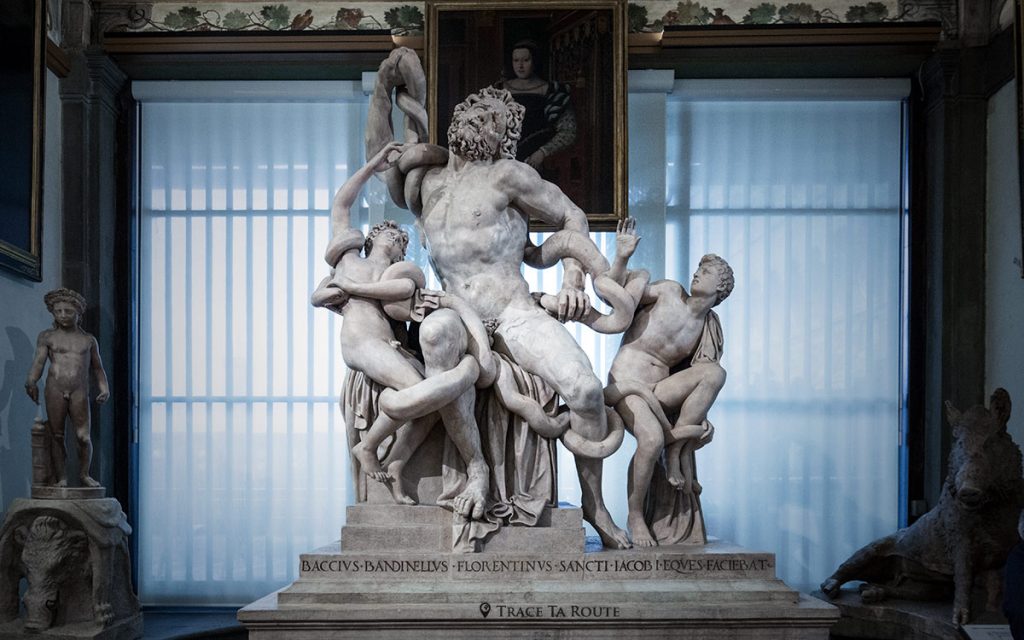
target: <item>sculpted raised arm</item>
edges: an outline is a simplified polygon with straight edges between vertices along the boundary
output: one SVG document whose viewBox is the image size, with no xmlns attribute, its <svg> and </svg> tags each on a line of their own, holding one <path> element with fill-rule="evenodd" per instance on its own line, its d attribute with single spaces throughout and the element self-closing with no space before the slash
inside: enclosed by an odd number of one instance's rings
<svg viewBox="0 0 1024 640">
<path fill-rule="evenodd" d="M 607 275 L 620 285 L 625 284 L 627 272 L 627 264 L 629 259 L 635 252 L 640 238 L 636 233 L 636 219 L 631 217 L 620 220 L 617 224 L 616 239 L 616 252 L 614 260 Z"/>
<path fill-rule="evenodd" d="M 383 147 L 364 165 L 351 176 L 338 191 L 333 200 L 331 218 L 331 236 L 337 236 L 351 229 L 350 220 L 351 207 L 365 184 L 374 173 L 385 170 L 390 167 L 389 156 L 392 152 L 401 151 L 403 144 L 395 142 L 391 142 Z"/>
</svg>

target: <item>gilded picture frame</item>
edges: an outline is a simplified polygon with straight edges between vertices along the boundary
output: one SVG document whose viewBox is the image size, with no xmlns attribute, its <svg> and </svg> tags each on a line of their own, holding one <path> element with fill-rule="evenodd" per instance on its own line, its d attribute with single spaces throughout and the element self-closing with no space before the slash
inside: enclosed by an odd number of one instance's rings
<svg viewBox="0 0 1024 640">
<path fill-rule="evenodd" d="M 43 0 L 5 0 L 9 3 L 0 14 L 0 81 L 5 89 L 0 97 L 0 114 L 5 126 L 5 143 L 0 150 L 0 266 L 34 281 L 42 281 L 41 254 L 42 183 L 45 82 L 45 25 Z"/>
<path fill-rule="evenodd" d="M 1015 5 L 1014 41 L 1016 86 L 1017 94 L 1018 172 L 1019 181 L 1021 252 L 1024 257 L 1024 0 L 1016 0 Z M 1024 258 L 1018 265 L 1020 269 L 1021 277 L 1024 280 Z"/>
<path fill-rule="evenodd" d="M 626 2 L 618 0 L 564 0 L 557 2 L 534 0 L 427 0 L 425 45 L 428 80 L 428 110 L 432 143 L 447 146 L 447 131 L 454 106 L 486 85 L 506 88 L 527 108 L 517 158 L 534 166 L 586 212 L 591 230 L 612 230 L 627 211 Z M 542 225 L 531 223 L 531 229 L 542 230 Z"/>
</svg>

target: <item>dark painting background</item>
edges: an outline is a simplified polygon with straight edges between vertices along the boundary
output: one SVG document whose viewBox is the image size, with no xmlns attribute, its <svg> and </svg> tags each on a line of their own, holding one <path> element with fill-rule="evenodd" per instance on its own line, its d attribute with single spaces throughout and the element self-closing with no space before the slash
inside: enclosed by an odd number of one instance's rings
<svg viewBox="0 0 1024 640">
<path fill-rule="evenodd" d="M 614 211 L 614 96 L 612 20 L 612 10 L 473 10 L 475 11 L 440 11 L 438 25 L 437 143 L 447 147 L 446 134 L 454 107 L 472 92 L 514 76 L 511 69 L 511 48 L 516 42 L 526 39 L 536 41 L 546 55 L 541 75 L 547 80 L 567 83 L 571 88 L 571 99 L 577 122 L 577 136 L 572 146 L 544 160 L 540 175 L 554 183 L 588 214 L 608 214 Z"/>
<path fill-rule="evenodd" d="M 35 136 L 39 135 L 34 118 L 37 92 L 36 79 L 41 67 L 41 57 L 37 56 L 36 47 L 41 46 L 42 38 L 37 37 L 43 26 L 36 22 L 37 8 L 35 0 L 3 0 L 0 4 L 0 125 L 2 132 L 0 136 L 0 264 L 39 280 L 38 229 L 33 204 L 33 192 L 37 187 L 33 179 L 33 168 L 38 159 L 34 153 Z"/>
</svg>

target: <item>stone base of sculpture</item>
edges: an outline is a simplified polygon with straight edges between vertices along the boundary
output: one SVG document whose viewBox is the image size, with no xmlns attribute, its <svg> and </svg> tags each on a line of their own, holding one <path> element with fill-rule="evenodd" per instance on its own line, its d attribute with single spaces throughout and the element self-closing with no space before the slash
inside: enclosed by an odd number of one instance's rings
<svg viewBox="0 0 1024 640">
<path fill-rule="evenodd" d="M 238 617 L 253 638 L 291 638 L 300 639 L 376 637 L 417 638 L 537 637 L 537 633 L 589 638 L 825 638 L 838 615 L 834 607 L 795 592 L 776 578 L 774 554 L 751 552 L 727 543 L 664 546 L 646 550 L 609 551 L 584 538 L 581 510 L 566 506 L 545 510 L 535 527 L 503 526 L 485 541 L 479 553 L 453 553 L 462 525 L 451 513 L 435 506 L 363 505 L 350 506 L 340 542 L 300 556 L 300 578 L 291 585 L 240 610 Z"/>
<path fill-rule="evenodd" d="M 832 603 L 840 609 L 841 618 L 832 629 L 833 635 L 842 638 L 880 640 L 961 640 L 965 637 L 959 626 L 952 623 L 951 603 L 907 600 L 893 600 L 875 604 L 864 604 L 855 588 L 844 588 Z M 974 624 L 1006 624 L 1005 618 L 997 612 L 987 611 L 974 620 Z M 824 595 L 819 593 L 813 594 L 824 599 Z M 982 611 L 983 607 L 979 606 L 977 610 Z"/>
<path fill-rule="evenodd" d="M 84 500 L 101 499 L 105 497 L 105 488 L 101 486 L 99 487 L 60 487 L 49 485 L 33 485 L 31 489 L 31 496 L 33 499 L 48 500 Z"/>
<path fill-rule="evenodd" d="M 0 531 L 0 638 L 38 637 L 66 639 L 129 640 L 142 636 L 143 624 L 140 606 L 132 588 L 127 538 L 131 531 L 118 500 L 111 498 L 86 500 L 18 499 L 11 504 Z M 19 595 L 23 579 L 26 588 L 23 595 Z"/>
<path fill-rule="evenodd" d="M 141 613 L 134 618 L 126 619 L 103 628 L 99 628 L 96 623 L 90 621 L 75 623 L 69 623 L 40 632 L 34 631 L 26 631 L 22 621 L 4 624 L 0 624 L 0 638 L 18 638 L 46 640 L 134 640 L 143 636 L 143 620 Z"/>
</svg>

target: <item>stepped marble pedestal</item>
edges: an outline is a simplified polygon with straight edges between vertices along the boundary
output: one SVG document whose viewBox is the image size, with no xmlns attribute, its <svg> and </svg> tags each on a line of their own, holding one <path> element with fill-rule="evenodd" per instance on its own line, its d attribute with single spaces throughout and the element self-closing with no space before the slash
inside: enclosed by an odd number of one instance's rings
<svg viewBox="0 0 1024 640">
<path fill-rule="evenodd" d="M 433 639 L 492 637 L 511 638 L 674 638 L 825 639 L 839 612 L 833 606 L 795 592 L 776 578 L 774 554 L 753 552 L 719 541 L 703 546 L 665 546 L 642 550 L 611 551 L 584 540 L 581 510 L 572 507 L 546 511 L 537 527 L 502 527 L 478 554 L 452 553 L 453 514 L 437 507 L 360 504 L 349 508 L 341 542 L 300 556 L 300 577 L 293 584 L 238 611 L 251 639 L 284 638 L 300 640 L 367 637 Z"/>
</svg>

